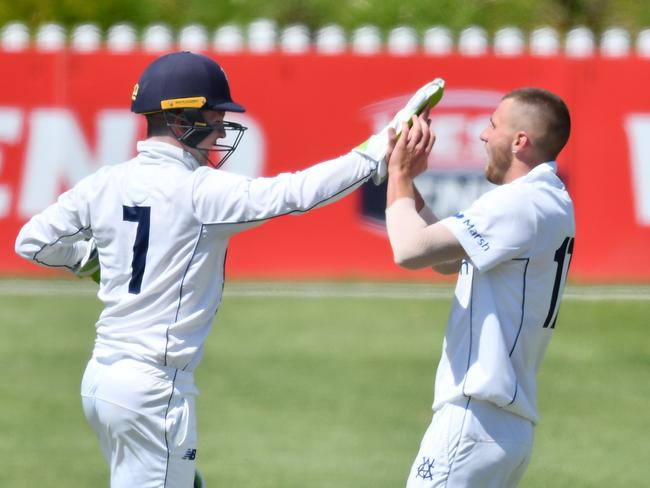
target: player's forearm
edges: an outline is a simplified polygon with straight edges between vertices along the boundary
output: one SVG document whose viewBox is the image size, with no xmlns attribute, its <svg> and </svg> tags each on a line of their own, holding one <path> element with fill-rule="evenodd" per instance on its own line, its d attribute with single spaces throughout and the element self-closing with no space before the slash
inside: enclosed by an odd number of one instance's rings
<svg viewBox="0 0 650 488">
<path fill-rule="evenodd" d="M 70 201 L 71 192 L 67 192 L 60 197 L 58 202 L 50 206 L 40 213 L 32 217 L 23 227 L 16 238 L 15 251 L 20 256 L 46 266 L 73 268 L 84 256 L 86 249 L 86 244 L 82 241 L 90 236 L 87 227 L 83 227 L 71 210 Z"/>
<path fill-rule="evenodd" d="M 435 264 L 432 267 L 435 271 L 441 274 L 447 275 L 452 274 L 456 274 L 459 272 L 462 261 L 460 260 L 456 260 L 452 261 Z"/>
<path fill-rule="evenodd" d="M 86 243 L 82 241 L 75 241 L 73 236 L 62 237 L 56 236 L 51 232 L 47 232 L 39 222 L 37 217 L 26 224 L 21 230 L 17 237 L 15 244 L 15 250 L 17 254 L 24 258 L 45 266 L 73 268 L 84 256 L 86 249 Z"/>
<path fill-rule="evenodd" d="M 417 206 L 416 195 L 419 196 L 414 187 L 412 178 L 407 174 L 390 170 L 389 174 L 387 190 L 387 200 L 386 207 L 388 208 L 397 200 L 401 198 L 409 198 L 414 200 Z"/>
<path fill-rule="evenodd" d="M 421 234 L 427 224 L 416 212 L 414 195 L 406 189 L 412 185 L 405 185 L 397 184 L 394 178 L 392 186 L 389 179 L 389 191 L 387 199 L 386 222 L 387 230 L 393 254 L 394 262 L 400 266 L 410 269 L 420 269 L 419 262 L 421 257 L 423 245 Z"/>
<path fill-rule="evenodd" d="M 413 184 L 413 193 L 416 210 L 419 216 L 424 222 L 428 226 L 438 222 L 438 218 L 425 203 L 417 188 Z M 396 259 L 402 262 L 417 264 L 418 259 L 424 259 L 419 255 L 426 252 L 422 250 L 407 250 L 400 246 L 397 250 L 397 254 Z M 457 273 L 460 267 L 461 260 L 459 260 L 437 263 L 431 266 L 435 271 L 441 274 L 453 274 Z M 406 232 L 418 232 L 418 229 L 412 229 Z M 413 246 L 413 243 L 404 243 L 404 246 Z"/>
<path fill-rule="evenodd" d="M 396 200 L 400 198 L 413 198 L 415 202 L 417 211 L 419 212 L 427 208 L 423 198 L 417 189 L 412 178 L 409 174 L 393 169 L 391 169 L 387 189 L 387 208 Z M 425 219 L 429 225 L 439 219 L 435 218 L 430 220 Z M 428 210 L 427 215 L 433 216 L 432 211 Z"/>
<path fill-rule="evenodd" d="M 421 218 L 429 225 L 431 225 L 439 221 L 438 217 L 434 214 L 432 210 L 427 206 L 420 195 L 420 200 L 416 199 L 416 208 Z M 417 192 L 416 197 L 420 194 Z"/>
<path fill-rule="evenodd" d="M 386 211 L 386 224 L 395 262 L 402 267 L 409 269 L 418 269 L 428 267 L 434 267 L 440 264 L 458 260 L 464 257 L 464 251 L 451 232 L 438 222 L 430 226 L 417 212 L 414 198 L 402 197 L 393 201 Z"/>
<path fill-rule="evenodd" d="M 330 204 L 348 195 L 368 180 L 374 172 L 376 166 L 375 162 L 357 153 L 352 152 L 338 158 L 320 163 L 299 172 L 281 174 L 274 178 L 252 180 L 250 187 L 250 202 L 269 202 L 265 209 L 258 206 L 259 213 L 257 218 L 268 218 L 288 213 L 301 213 L 319 207 Z"/>
<path fill-rule="evenodd" d="M 83 216 L 79 209 L 84 207 L 79 196 L 84 190 L 84 184 L 88 183 L 90 176 L 71 189 L 60 195 L 56 202 L 31 218 L 23 227 L 16 238 L 15 247 L 16 253 L 25 258 L 44 266 L 74 268 L 84 256 L 88 245 L 82 241 L 91 237 L 89 219 Z"/>
<path fill-rule="evenodd" d="M 202 222 L 208 224 L 220 224 L 223 232 L 227 234 L 233 234 L 279 216 L 304 213 L 312 209 L 332 203 L 349 194 L 371 178 L 377 166 L 376 162 L 360 154 L 352 152 L 341 157 L 320 163 L 301 171 L 280 174 L 274 177 L 249 178 L 222 171 L 197 170 L 193 190 L 193 202 L 197 217 Z"/>
</svg>

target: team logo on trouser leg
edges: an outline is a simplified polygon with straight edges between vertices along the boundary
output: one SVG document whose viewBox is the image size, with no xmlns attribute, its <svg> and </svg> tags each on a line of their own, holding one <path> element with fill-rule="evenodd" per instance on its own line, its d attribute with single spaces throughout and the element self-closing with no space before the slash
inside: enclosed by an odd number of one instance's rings
<svg viewBox="0 0 650 488">
<path fill-rule="evenodd" d="M 427 457 L 423 457 L 422 463 L 418 466 L 416 478 L 421 478 L 425 480 L 432 480 L 433 478 L 432 470 L 434 466 L 434 461 L 436 460 Z"/>
</svg>

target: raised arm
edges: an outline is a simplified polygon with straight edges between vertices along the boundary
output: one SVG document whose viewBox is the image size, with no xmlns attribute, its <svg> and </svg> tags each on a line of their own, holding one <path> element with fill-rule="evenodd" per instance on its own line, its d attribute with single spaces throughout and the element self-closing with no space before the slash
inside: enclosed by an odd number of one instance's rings
<svg viewBox="0 0 650 488">
<path fill-rule="evenodd" d="M 278 216 L 303 213 L 315 208 L 332 203 L 352 192 L 372 176 L 377 166 L 375 162 L 354 151 L 338 158 L 315 165 L 304 170 L 293 173 L 284 173 L 274 177 L 262 178 L 247 178 L 227 172 L 206 169 L 195 178 L 194 201 L 199 217 L 204 223 L 215 224 L 235 224 L 231 228 L 233 232 L 258 224 Z"/>
<path fill-rule="evenodd" d="M 467 257 L 463 248 L 453 234 L 444 226 L 439 223 L 437 217 L 427 209 L 412 180 L 426 169 L 427 159 L 431 151 L 435 138 L 429 128 L 426 114 L 414 120 L 411 128 L 404 127 L 402 135 L 397 141 L 392 137 L 393 149 L 389 160 L 388 171 L 389 176 L 387 194 L 386 225 L 396 264 L 409 269 L 432 267 L 442 273 L 449 273 L 458 271 L 461 260 Z"/>
<path fill-rule="evenodd" d="M 385 179 L 387 156 L 390 147 L 389 132 L 395 133 L 411 123 L 411 115 L 426 112 L 441 99 L 445 81 L 437 78 L 420 87 L 388 125 L 351 152 L 339 158 L 318 164 L 299 172 L 282 174 L 271 178 L 248 179 L 218 172 L 211 174 L 201 174 L 196 180 L 194 191 L 194 203 L 200 220 L 206 223 L 224 224 L 224 231 L 233 233 L 281 215 L 302 213 L 333 202 L 348 194 L 372 177 L 377 185 Z"/>
</svg>

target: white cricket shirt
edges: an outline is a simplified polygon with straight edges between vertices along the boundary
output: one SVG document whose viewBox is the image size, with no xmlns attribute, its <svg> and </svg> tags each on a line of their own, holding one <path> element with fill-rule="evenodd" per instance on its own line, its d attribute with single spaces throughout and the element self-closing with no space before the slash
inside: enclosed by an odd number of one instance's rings
<svg viewBox="0 0 650 488">
<path fill-rule="evenodd" d="M 254 179 L 201 166 L 190 154 L 175 146 L 160 142 L 142 141 L 137 144 L 138 155 L 126 163 L 104 167 L 81 181 L 59 197 L 58 201 L 30 220 L 19 233 L 15 250 L 22 256 L 48 266 L 74 266 L 83 255 L 85 246 L 82 240 L 92 235 L 96 239 L 101 265 L 101 281 L 98 296 L 105 306 L 96 325 L 95 357 L 111 359 L 129 357 L 189 371 L 193 370 L 201 359 L 204 343 L 221 300 L 224 281 L 224 265 L 229 239 L 233 235 L 278 216 L 303 212 L 332 202 L 351 192 L 371 177 L 377 163 L 354 152 L 296 173 Z"/>
<path fill-rule="evenodd" d="M 475 201 L 471 207 L 441 221 L 457 238 L 469 257 L 461 266 L 435 383 L 434 411 L 443 404 L 464 397 L 475 397 L 489 402 L 537 423 L 538 417 L 536 403 L 536 376 L 553 331 L 572 253 L 575 228 L 573 204 L 563 184 L 555 173 L 555 162 L 541 164 L 521 178 L 493 189 Z"/>
</svg>

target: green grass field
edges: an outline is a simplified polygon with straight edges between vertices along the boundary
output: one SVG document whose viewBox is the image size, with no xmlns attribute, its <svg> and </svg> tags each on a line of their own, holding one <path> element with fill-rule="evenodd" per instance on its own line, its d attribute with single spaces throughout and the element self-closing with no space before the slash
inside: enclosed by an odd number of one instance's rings
<svg viewBox="0 0 650 488">
<path fill-rule="evenodd" d="M 208 487 L 288 488 L 401 487 L 431 415 L 432 386 L 451 294 L 445 287 L 432 297 L 417 295 L 422 287 L 406 288 L 402 294 L 360 293 L 361 285 L 330 285 L 327 292 L 307 285 L 294 286 L 303 296 L 284 292 L 272 293 L 273 285 L 229 285 L 197 375 L 199 420 L 198 467 L 204 472 Z M 522 487 L 640 487 L 649 485 L 650 431 L 650 306 L 647 287 L 633 299 L 606 299 L 617 290 L 602 290 L 605 296 L 589 299 L 589 290 L 579 290 L 564 301 L 555 334 L 539 378 L 541 421 L 537 428 L 533 458 Z M 107 471 L 94 436 L 83 417 L 78 391 L 82 373 L 92 348 L 94 322 L 101 307 L 88 285 L 78 282 L 24 283 L 0 282 L 0 334 L 2 397 L 0 404 L 0 487 L 108 487 Z"/>
</svg>

